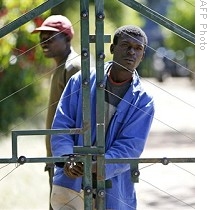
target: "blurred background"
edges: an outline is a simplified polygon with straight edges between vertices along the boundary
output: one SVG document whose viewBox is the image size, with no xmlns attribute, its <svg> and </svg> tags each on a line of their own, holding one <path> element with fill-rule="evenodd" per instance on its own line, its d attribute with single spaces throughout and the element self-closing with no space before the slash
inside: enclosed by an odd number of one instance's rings
<svg viewBox="0 0 210 210">
<path fill-rule="evenodd" d="M 0 39 L 1 50 L 0 53 L 0 80 L 1 84 L 0 101 L 0 130 L 4 132 L 10 131 L 12 124 L 19 120 L 23 120 L 29 114 L 36 113 L 37 107 L 42 106 L 45 101 L 43 98 L 48 90 L 50 76 L 55 65 L 54 60 L 45 59 L 39 44 L 39 34 L 30 34 L 36 26 L 40 26 L 44 19 L 51 14 L 62 14 L 67 16 L 71 21 L 76 32 L 74 39 L 72 40 L 72 44 L 76 51 L 80 54 L 80 16 L 79 1 L 64 2 L 31 21 L 25 24 L 16 30 Z M 149 42 L 144 62 L 139 66 L 138 70 L 140 77 L 149 77 L 156 78 L 158 82 L 163 82 L 169 77 L 188 77 L 193 83 L 194 79 L 195 48 L 193 44 L 181 38 L 172 32 L 157 24 L 118 1 L 105 1 L 105 23 L 105 34 L 113 34 L 116 28 L 125 24 L 135 24 L 143 28 L 148 36 Z M 195 9 L 193 0 L 180 2 L 173 0 L 151 0 L 149 1 L 143 0 L 139 2 L 152 9 L 179 25 L 194 33 L 195 27 Z M 27 2 L 11 0 L 0 0 L 0 28 L 8 24 L 30 10 L 44 2 L 43 0 L 27 0 Z M 90 21 L 94 22 L 94 9 L 93 0 L 89 1 L 93 3 L 90 7 Z M 110 59 L 109 44 L 105 44 L 106 61 Z M 90 33 L 94 34 L 95 28 L 94 24 L 90 24 Z M 94 44 L 91 44 L 92 50 L 94 55 Z M 39 90 L 41 86 L 43 91 Z"/>
<path fill-rule="evenodd" d="M 144 61 L 140 65 L 137 70 L 145 86 L 155 98 L 156 104 L 155 118 L 143 157 L 194 157 L 194 93 L 195 71 L 195 45 L 191 43 L 145 17 L 118 1 L 104 0 L 105 11 L 105 34 L 113 34 L 117 27 L 127 24 L 134 24 L 143 28 L 147 35 L 149 41 Z M 72 44 L 76 51 L 80 54 L 80 1 L 66 1 L 32 20 L 0 39 L 0 147 L 0 158 L 8 158 L 12 156 L 11 145 L 11 130 L 44 129 L 50 80 L 51 75 L 55 67 L 54 61 L 45 58 L 40 47 L 38 34 L 31 34 L 34 28 L 41 25 L 45 18 L 52 14 L 61 14 L 67 16 L 71 21 L 76 32 Z M 138 192 L 138 201 L 144 210 L 161 209 L 186 210 L 194 208 L 194 163 L 175 165 L 176 169 L 184 168 L 180 171 L 188 171 L 183 175 L 173 168 L 161 168 L 161 166 L 147 167 L 151 170 L 145 171 L 142 176 L 150 179 L 150 188 L 142 183 L 137 184 Z M 14 164 L 0 164 L 0 210 L 17 210 L 30 209 L 43 210 L 48 208 L 48 177 L 44 169 L 44 164 L 28 164 L 18 167 Z M 195 34 L 195 0 L 184 1 L 168 0 L 137 0 L 141 3 Z M 0 28 L 46 1 L 41 0 L 0 0 Z M 45 157 L 45 145 L 43 136 L 39 137 L 25 137 L 20 139 L 19 154 L 28 157 Z M 90 0 L 90 21 L 94 24 L 90 24 L 90 34 L 95 34 L 94 15 L 94 0 Z M 109 43 L 105 43 L 105 61 L 110 60 Z M 94 58 L 94 44 L 91 44 L 92 55 Z M 191 179 L 187 176 L 192 173 Z M 153 182 L 157 184 L 151 187 Z"/>
</svg>

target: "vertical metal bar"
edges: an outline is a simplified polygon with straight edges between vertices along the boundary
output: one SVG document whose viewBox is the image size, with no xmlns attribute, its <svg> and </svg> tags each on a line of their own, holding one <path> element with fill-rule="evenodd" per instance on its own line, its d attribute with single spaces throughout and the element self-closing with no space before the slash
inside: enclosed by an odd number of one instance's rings
<svg viewBox="0 0 210 210">
<path fill-rule="evenodd" d="M 17 135 L 15 131 L 12 131 L 12 158 L 13 160 L 17 160 Z"/>
<path fill-rule="evenodd" d="M 96 140 L 98 148 L 99 147 L 103 147 L 105 153 L 105 141 L 104 137 L 105 131 L 105 127 L 104 120 L 105 122 L 104 113 L 104 82 L 103 84 L 104 76 L 104 57 L 105 59 L 104 50 L 104 1 L 102 0 L 95 0 L 95 11 L 96 19 L 95 17 L 96 35 L 96 43 L 95 47 L 96 57 L 96 83 L 97 87 L 96 91 L 97 97 L 96 96 L 97 102 L 96 102 L 97 124 Z M 104 169 L 105 163 L 104 154 L 101 154 L 101 155 L 97 157 L 97 197 L 96 195 L 97 201 L 97 209 L 101 210 L 106 208 L 105 207 L 105 167 Z"/>
<path fill-rule="evenodd" d="M 82 93 L 83 101 L 82 99 L 83 107 L 83 127 L 90 123 L 91 122 L 90 101 L 90 83 L 89 85 L 90 79 L 90 59 L 89 38 L 89 0 L 81 0 L 80 2 L 81 24 L 81 58 L 82 80 Z M 84 195 L 84 206 L 85 210 L 92 210 L 92 157 L 87 155 L 84 159 L 84 175 L 83 179 Z M 91 135 L 90 130 L 92 129 L 88 129 L 84 134 L 84 146 L 91 146 Z"/>
</svg>

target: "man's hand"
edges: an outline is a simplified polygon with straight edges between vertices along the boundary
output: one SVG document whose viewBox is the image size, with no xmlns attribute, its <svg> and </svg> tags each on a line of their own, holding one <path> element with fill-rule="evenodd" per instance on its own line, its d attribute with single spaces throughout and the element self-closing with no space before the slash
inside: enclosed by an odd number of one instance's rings
<svg viewBox="0 0 210 210">
<path fill-rule="evenodd" d="M 71 162 L 66 162 L 64 166 L 64 174 L 69 177 L 72 178 L 77 178 L 83 176 L 84 169 L 83 167 L 83 163 L 81 162 L 69 163 Z"/>
</svg>

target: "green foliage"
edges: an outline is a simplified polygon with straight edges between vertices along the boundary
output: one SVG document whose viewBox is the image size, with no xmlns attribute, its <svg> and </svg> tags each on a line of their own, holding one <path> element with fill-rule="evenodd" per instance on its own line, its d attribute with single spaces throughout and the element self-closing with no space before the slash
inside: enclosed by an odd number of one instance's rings
<svg viewBox="0 0 210 210">
<path fill-rule="evenodd" d="M 19 67 L 21 66 L 15 65 L 10 65 L 6 70 L 1 72 L 0 82 L 1 84 L 0 101 L 1 99 L 0 106 L 0 111 L 1 109 L 0 116 L 0 125 L 1 131 L 8 131 L 10 125 L 11 125 L 16 121 L 21 118 L 24 119 L 27 115 L 29 113 L 33 110 L 32 106 L 30 105 L 34 98 L 37 94 L 37 91 L 31 83 L 34 80 L 35 76 L 35 72 L 31 71 L 30 68 L 25 68 L 23 69 Z"/>
<path fill-rule="evenodd" d="M 186 62 L 185 66 L 189 69 L 191 78 L 194 79 L 195 65 L 195 45 L 191 43 L 183 38 L 173 33 L 166 30 L 164 30 L 165 39 L 164 42 L 165 46 L 169 48 L 174 50 L 176 52 L 176 56 L 175 60 L 179 63 Z M 195 34 L 195 2 L 194 0 L 186 1 L 181 1 L 171 0 L 171 3 L 167 11 L 167 17 L 174 22 L 179 25 L 191 32 Z"/>
<path fill-rule="evenodd" d="M 196 1 L 192 0 L 188 2 L 184 1 L 180 1 L 180 2 L 175 0 L 171 0 L 171 3 L 169 7 L 168 6 L 167 15 L 168 19 L 169 19 L 179 25 L 193 33 L 195 33 L 195 2 Z M 173 48 L 174 50 L 178 50 L 186 47 L 187 46 L 191 46 L 191 44 L 187 42 L 182 38 L 175 34 L 166 30 L 164 31 L 165 37 L 165 44 L 169 47 Z"/>
<path fill-rule="evenodd" d="M 35 80 L 41 73 L 46 72 L 46 68 L 53 66 L 53 62 L 46 62 L 42 54 L 40 46 L 36 46 L 39 42 L 39 37 L 36 35 L 32 35 L 31 32 L 37 23 L 37 19 L 34 19 L 23 25 L 0 39 L 1 50 L 0 53 L 0 82 L 1 86 L 0 97 L 0 132 L 8 132 L 18 121 L 26 119 L 29 115 L 35 111 L 40 102 L 39 98 L 41 98 L 37 83 Z M 23 5 L 20 1 L 8 0 L 0 1 L 0 28 L 23 15 L 27 11 L 32 10 L 31 4 L 34 8 L 45 1 L 41 0 L 26 0 Z M 43 17 L 47 15 L 47 12 Z"/>
<path fill-rule="evenodd" d="M 42 100 L 44 92 L 37 89 L 43 86 L 37 83 L 36 78 L 42 78 L 44 74 L 49 78 L 50 74 L 54 67 L 54 61 L 44 58 L 44 56 L 39 45 L 39 38 L 38 34 L 31 34 L 31 32 L 35 27 L 40 25 L 45 18 L 52 14 L 59 14 L 66 15 L 71 21 L 75 30 L 75 36 L 71 43 L 79 54 L 80 52 L 80 1 L 71 1 L 67 0 L 62 3 L 51 10 L 47 11 L 38 17 L 32 20 L 0 39 L 1 50 L 0 55 L 1 64 L 0 65 L 0 81 L 1 85 L 0 98 L 0 132 L 9 131 L 10 127 L 20 119 L 25 119 L 42 103 L 46 104 L 46 100 Z M 118 1 L 104 0 L 105 13 L 104 28 L 105 34 L 113 34 L 116 28 L 124 24 L 135 24 L 143 27 L 144 23 L 144 18 L 139 15 L 140 14 Z M 45 2 L 45 0 L 28 0 L 23 2 L 23 0 L 18 1 L 14 0 L 0 0 L 0 28 L 18 18 L 28 11 Z M 186 2 L 171 0 L 172 3 L 168 13 L 168 18 L 194 32 L 194 11 L 186 9 Z M 172 33 L 163 31 L 167 34 L 165 38 L 165 45 L 176 50 L 181 49 L 188 49 L 189 43 L 185 43 Z M 90 33 L 95 34 L 95 12 L 94 1 L 90 0 Z M 105 44 L 105 55 L 107 55 L 106 60 L 111 59 L 109 51 L 109 44 Z M 91 49 L 94 49 L 95 45 L 91 44 Z M 40 79 L 40 83 L 44 83 L 44 81 Z M 193 55 L 191 57 L 192 62 L 193 64 Z M 145 61 L 145 65 L 149 64 Z"/>
</svg>

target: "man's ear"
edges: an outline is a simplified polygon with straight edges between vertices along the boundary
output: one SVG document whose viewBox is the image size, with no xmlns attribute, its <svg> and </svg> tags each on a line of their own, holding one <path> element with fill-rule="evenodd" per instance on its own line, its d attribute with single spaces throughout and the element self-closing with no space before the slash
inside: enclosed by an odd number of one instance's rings
<svg viewBox="0 0 210 210">
<path fill-rule="evenodd" d="M 112 43 L 110 46 L 110 53 L 113 54 L 114 50 L 114 45 Z"/>
<path fill-rule="evenodd" d="M 141 63 L 142 62 L 145 56 L 145 50 L 141 59 Z"/>
<path fill-rule="evenodd" d="M 66 36 L 66 42 L 71 42 L 71 40 L 69 36 Z"/>
</svg>

